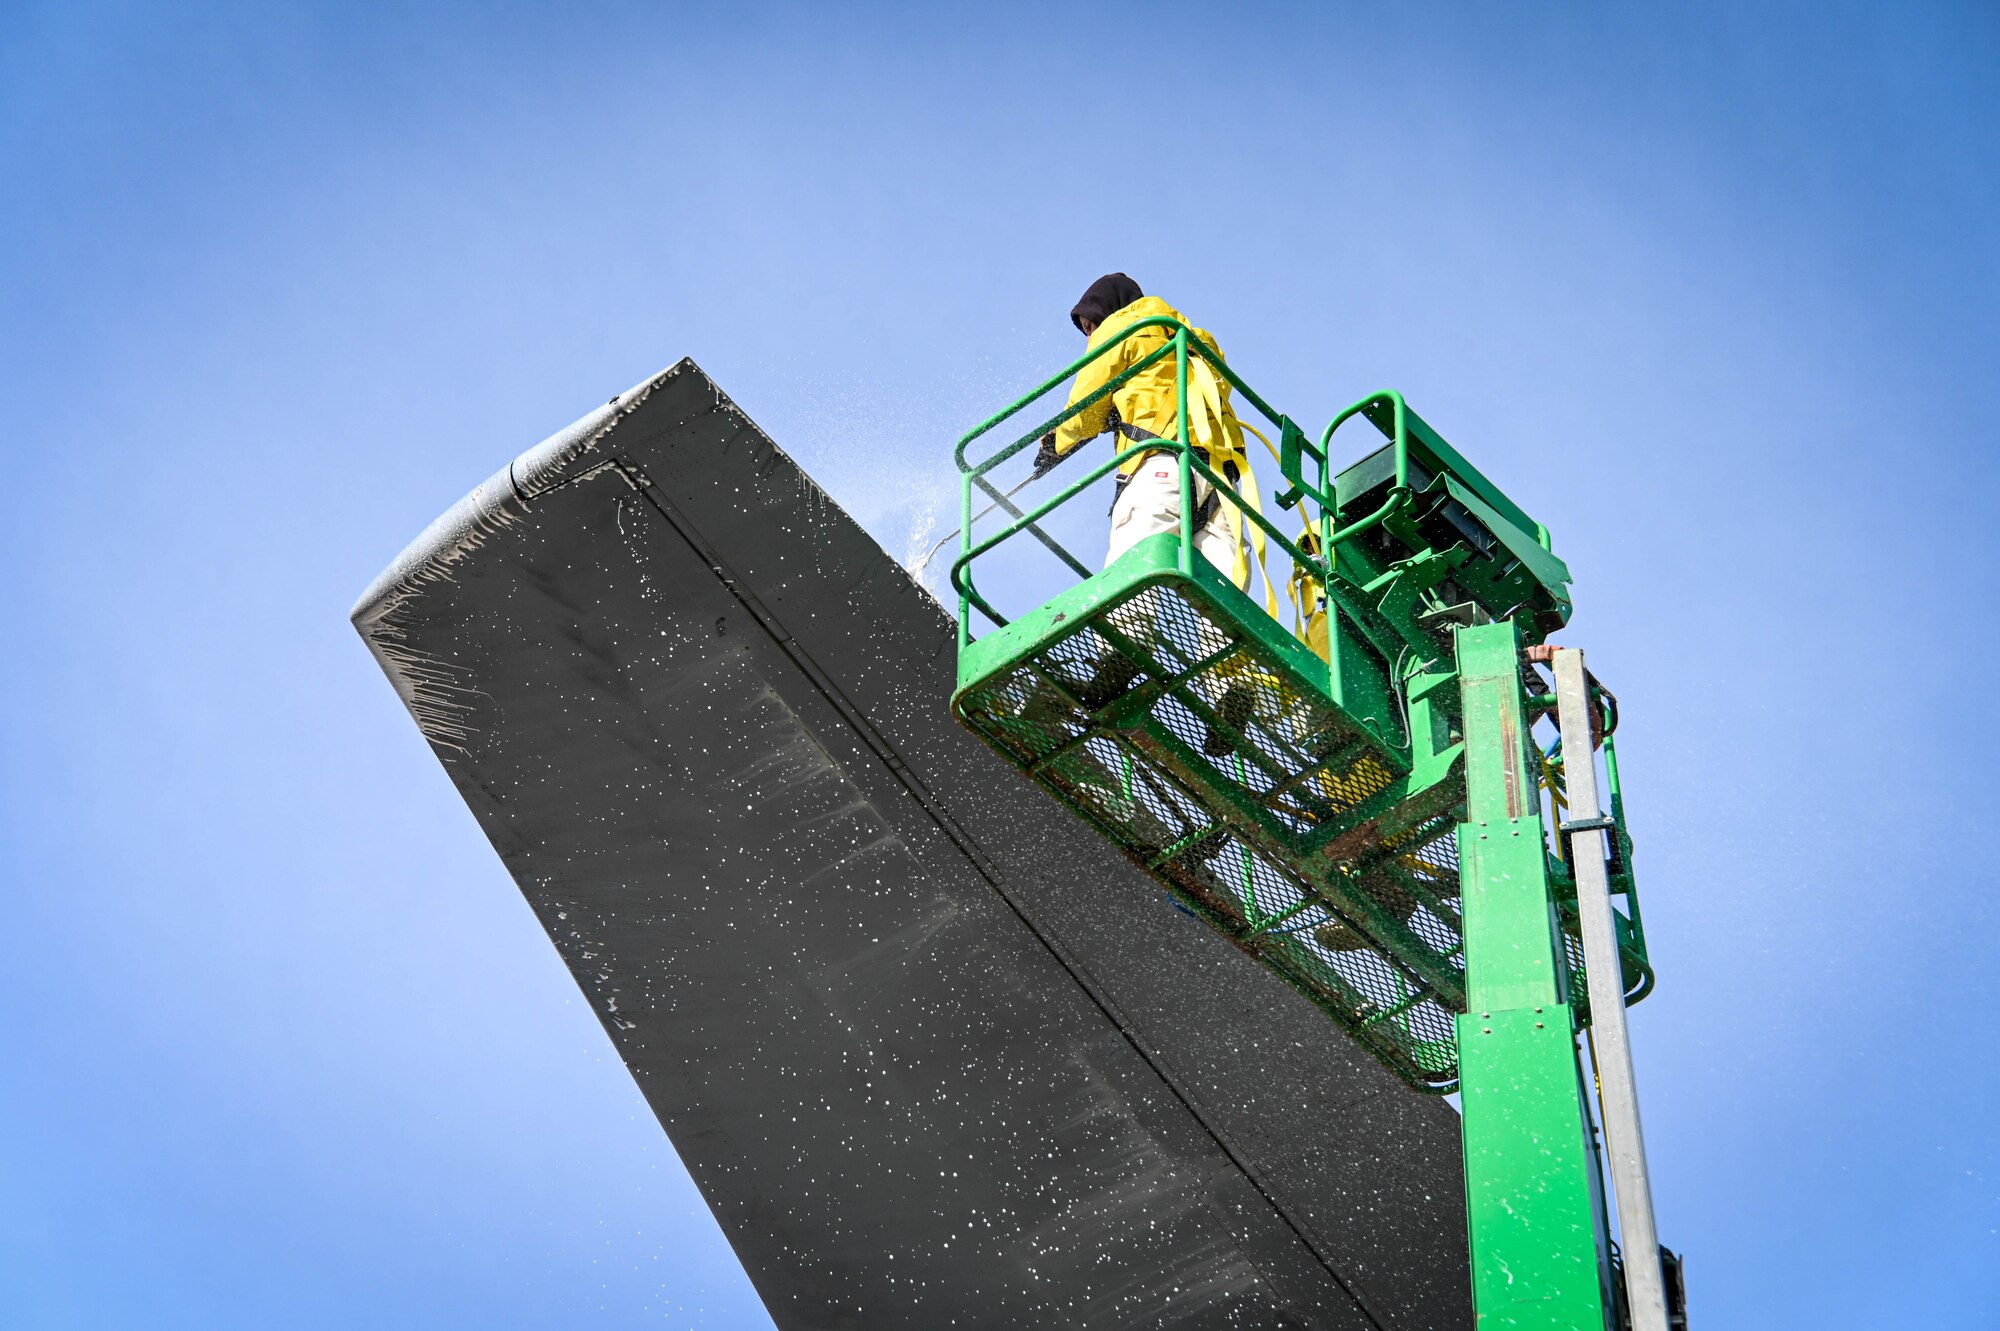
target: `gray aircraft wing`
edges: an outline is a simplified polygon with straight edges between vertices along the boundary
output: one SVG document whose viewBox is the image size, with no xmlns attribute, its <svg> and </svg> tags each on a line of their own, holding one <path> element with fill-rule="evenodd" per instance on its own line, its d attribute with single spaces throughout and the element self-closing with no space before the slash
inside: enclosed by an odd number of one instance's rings
<svg viewBox="0 0 2000 1331">
<path fill-rule="evenodd" d="M 955 631 L 948 614 L 686 359 L 526 453 L 439 519 L 367 590 L 352 617 L 597 1013 L 780 1327 L 1461 1328 L 1471 1324 L 1457 1118 L 1449 1105 L 1412 1094 L 1300 997 L 1165 899 L 1150 879 L 951 721 Z"/>
</svg>

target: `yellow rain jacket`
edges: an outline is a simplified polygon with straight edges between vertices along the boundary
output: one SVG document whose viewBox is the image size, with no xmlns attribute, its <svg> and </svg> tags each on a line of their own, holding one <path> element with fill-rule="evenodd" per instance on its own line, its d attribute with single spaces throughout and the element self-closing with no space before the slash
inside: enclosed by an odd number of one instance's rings
<svg viewBox="0 0 2000 1331">
<path fill-rule="evenodd" d="M 1063 456 L 1112 427 L 1113 408 L 1122 427 L 1114 446 L 1120 450 L 1147 436 L 1178 438 L 1178 420 L 1175 358 L 1169 354 L 1057 428 L 1056 451 Z M 1230 462 L 1246 475 L 1249 471 L 1242 429 L 1231 408 L 1231 388 L 1190 345 L 1188 397 L 1190 428 L 1194 444 L 1206 451 L 1208 464 L 1220 474 Z M 1080 370 L 1068 402 L 1072 405 L 1101 390 L 1106 383 L 1171 340 L 1171 329 L 1153 326 L 1134 334 Z M 1159 297 L 1143 296 L 1111 314 L 1090 335 L 1088 347 L 1097 349 L 1137 322 L 1154 316 L 1188 321 Z M 1220 356 L 1219 345 L 1207 331 L 1190 326 L 1192 333 Z M 1119 468 L 1127 476 L 1140 465 L 1137 456 Z"/>
</svg>

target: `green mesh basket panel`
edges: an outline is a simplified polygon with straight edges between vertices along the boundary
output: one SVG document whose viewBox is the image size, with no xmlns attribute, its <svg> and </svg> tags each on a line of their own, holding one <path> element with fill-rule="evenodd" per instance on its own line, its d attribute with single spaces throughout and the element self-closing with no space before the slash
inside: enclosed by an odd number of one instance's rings
<svg viewBox="0 0 2000 1331">
<path fill-rule="evenodd" d="M 1139 587 L 1108 587 L 1102 606 L 1072 605 L 1060 632 L 1023 640 L 1021 652 L 963 686 L 954 703 L 962 722 L 1096 825 L 1203 917 L 1295 985 L 1414 1087 L 1441 1093 L 1457 1085 L 1453 1012 L 1463 1010 L 1455 809 L 1388 835 L 1355 841 L 1356 815 L 1400 780 L 1388 754 L 1283 652 L 1219 607 L 1201 584 L 1175 576 Z M 1314 851 L 1334 832 L 1346 832 L 1339 871 L 1330 873 Z"/>
</svg>

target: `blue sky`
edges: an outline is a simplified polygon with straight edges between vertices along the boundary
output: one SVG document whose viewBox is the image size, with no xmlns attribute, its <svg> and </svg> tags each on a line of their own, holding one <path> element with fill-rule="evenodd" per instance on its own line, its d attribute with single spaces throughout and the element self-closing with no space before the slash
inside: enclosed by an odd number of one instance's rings
<svg viewBox="0 0 2000 1331">
<path fill-rule="evenodd" d="M 17 1327 L 760 1326 L 762 1309 L 566 973 L 344 618 L 355 594 L 436 514 L 516 452 L 688 353 L 896 553 L 921 543 L 949 502 L 949 440 L 1077 349 L 1064 312 L 1092 276 L 1122 268 L 1214 330 L 1247 380 L 1302 420 L 1393 385 L 1551 530 L 1579 580 L 1572 633 L 1626 704 L 1621 738 L 1660 992 L 1632 1015 L 1664 1237 L 1685 1252 L 1702 1327 L 1995 1326 L 2000 1299 L 1992 790 L 1993 531 L 2000 17 L 1983 5 L 1001 7 L 12 5 L 0 20 L 0 403 L 6 427 L 0 553 L 11 573 L 0 769 L 0 1001 L 11 1035 L 0 1085 L 0 1320 Z"/>
</svg>

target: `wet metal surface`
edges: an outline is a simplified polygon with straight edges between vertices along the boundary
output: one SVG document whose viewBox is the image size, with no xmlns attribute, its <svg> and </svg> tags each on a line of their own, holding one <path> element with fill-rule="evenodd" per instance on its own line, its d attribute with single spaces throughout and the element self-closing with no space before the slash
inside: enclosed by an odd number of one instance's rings
<svg viewBox="0 0 2000 1331">
<path fill-rule="evenodd" d="M 1470 1325 L 1456 1114 L 1405 1088 L 1291 990 L 1165 901 L 1156 885 L 952 722 L 953 629 L 938 605 L 686 360 L 521 457 L 431 527 L 362 598 L 355 620 L 567 963 L 694 1177 L 780 1327 L 1462 1327 Z"/>
</svg>

